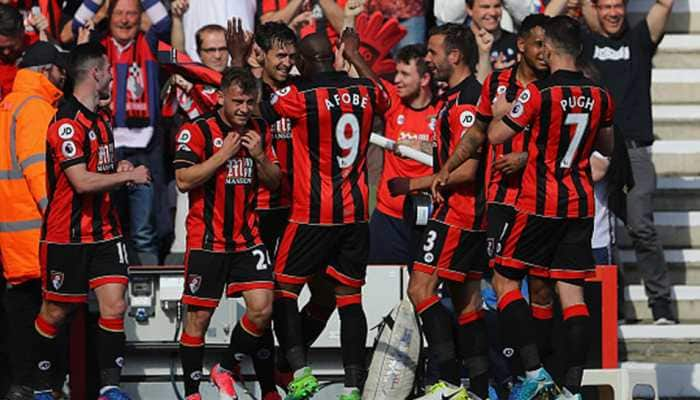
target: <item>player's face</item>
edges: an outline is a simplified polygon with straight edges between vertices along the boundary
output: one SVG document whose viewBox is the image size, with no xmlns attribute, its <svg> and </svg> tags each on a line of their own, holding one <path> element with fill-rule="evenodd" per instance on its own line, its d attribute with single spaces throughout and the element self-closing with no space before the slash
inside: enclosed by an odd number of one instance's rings
<svg viewBox="0 0 700 400">
<path fill-rule="evenodd" d="M 6 64 L 14 64 L 21 54 L 22 53 L 23 41 L 21 35 L 17 36 L 10 36 L 0 35 L 0 61 Z"/>
<path fill-rule="evenodd" d="M 624 0 L 598 0 L 596 7 L 599 22 L 602 29 L 607 35 L 616 35 L 622 30 L 626 13 Z"/>
<path fill-rule="evenodd" d="M 224 114 L 229 124 L 239 127 L 245 126 L 248 122 L 253 112 L 257 97 L 257 93 L 244 93 L 242 89 L 236 84 L 232 84 L 222 92 Z"/>
<path fill-rule="evenodd" d="M 217 30 L 215 31 L 206 31 L 201 33 L 202 42 L 198 54 L 204 65 L 218 72 L 222 72 L 226 67 L 228 63 L 229 56 L 224 32 Z"/>
<path fill-rule="evenodd" d="M 490 32 L 494 32 L 500 30 L 500 23 L 502 15 L 502 5 L 501 0 L 474 0 L 474 6 L 470 9 L 467 5 L 467 12 L 471 17 L 473 22 L 480 28 L 482 28 Z"/>
<path fill-rule="evenodd" d="M 110 32 L 114 38 L 118 42 L 123 45 L 136 38 L 140 27 L 141 17 L 141 10 L 138 0 L 118 0 L 110 19 Z"/>
<path fill-rule="evenodd" d="M 288 44 L 275 43 L 269 51 L 265 52 L 264 63 L 264 72 L 268 77 L 277 82 L 282 83 L 286 81 L 292 68 L 295 64 L 296 54 L 296 45 Z"/>
<path fill-rule="evenodd" d="M 103 56 L 103 62 L 101 66 L 98 66 L 95 74 L 95 78 L 97 85 L 97 91 L 100 99 L 109 99 L 111 96 L 112 70 L 109 61 L 106 56 Z"/>
<path fill-rule="evenodd" d="M 545 36 L 544 29 L 538 26 L 534 28 L 523 38 L 518 39 L 518 43 L 519 49 L 522 53 L 523 60 L 534 70 L 539 71 L 546 71 L 548 68 L 545 58 Z"/>
<path fill-rule="evenodd" d="M 415 60 L 411 60 L 410 63 L 398 62 L 396 68 L 396 74 L 394 80 L 399 97 L 403 99 L 408 99 L 416 97 L 420 93 L 421 77 L 418 71 Z"/>
<path fill-rule="evenodd" d="M 433 35 L 428 39 L 427 53 L 425 59 L 430 69 L 434 79 L 441 81 L 447 81 L 451 75 L 453 69 L 448 60 L 448 55 L 445 46 L 445 35 Z"/>
</svg>

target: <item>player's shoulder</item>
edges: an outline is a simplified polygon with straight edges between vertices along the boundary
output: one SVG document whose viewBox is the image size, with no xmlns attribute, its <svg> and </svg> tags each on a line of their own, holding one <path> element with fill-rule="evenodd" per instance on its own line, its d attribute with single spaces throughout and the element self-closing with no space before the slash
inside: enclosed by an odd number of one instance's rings
<svg viewBox="0 0 700 400">
<path fill-rule="evenodd" d="M 55 120 L 68 119 L 72 119 L 77 121 L 77 117 L 81 109 L 79 105 L 76 100 L 69 96 L 66 100 L 61 102 L 58 107 L 55 116 Z"/>
<path fill-rule="evenodd" d="M 460 90 L 457 100 L 457 105 L 476 105 L 481 95 L 481 90 L 482 86 L 473 74 L 460 84 Z"/>
</svg>

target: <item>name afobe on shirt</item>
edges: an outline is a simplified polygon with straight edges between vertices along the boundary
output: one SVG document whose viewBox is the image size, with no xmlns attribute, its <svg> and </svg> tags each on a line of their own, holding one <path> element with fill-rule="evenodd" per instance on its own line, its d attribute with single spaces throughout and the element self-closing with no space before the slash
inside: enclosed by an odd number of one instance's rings
<svg viewBox="0 0 700 400">
<path fill-rule="evenodd" d="M 245 157 L 237 157 L 227 160 L 227 175 L 225 181 L 226 184 L 233 185 L 247 185 L 252 184 L 254 169 L 254 162 L 251 158 Z"/>
<path fill-rule="evenodd" d="M 346 93 L 337 93 L 330 97 L 325 100 L 325 105 L 329 111 L 330 110 L 336 107 L 340 107 L 341 103 L 348 104 L 355 106 L 359 106 L 365 110 L 370 100 L 368 97 L 355 93 L 353 94 L 345 92 Z"/>
</svg>

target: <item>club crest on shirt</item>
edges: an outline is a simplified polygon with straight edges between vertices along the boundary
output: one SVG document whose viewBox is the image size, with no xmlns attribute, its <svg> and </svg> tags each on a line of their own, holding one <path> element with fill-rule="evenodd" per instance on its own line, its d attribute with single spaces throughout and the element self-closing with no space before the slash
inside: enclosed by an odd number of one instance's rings
<svg viewBox="0 0 700 400">
<path fill-rule="evenodd" d="M 188 280 L 187 284 L 189 289 L 192 294 L 196 293 L 199 289 L 201 287 L 202 279 L 201 275 L 194 275 L 194 274 L 188 276 Z"/>
<path fill-rule="evenodd" d="M 405 116 L 403 114 L 399 114 L 397 117 L 396 123 L 399 125 L 403 125 L 405 122 Z"/>
<path fill-rule="evenodd" d="M 218 148 L 221 148 L 223 145 L 223 139 L 221 138 L 215 138 L 213 141 L 213 145 Z"/>
<path fill-rule="evenodd" d="M 437 120 L 436 116 L 430 116 L 428 117 L 429 121 L 429 127 L 431 131 L 435 131 L 436 127 Z"/>
<path fill-rule="evenodd" d="M 96 134 L 93 130 L 90 130 L 88 133 L 89 140 L 93 141 L 97 139 Z"/>
<path fill-rule="evenodd" d="M 51 283 L 54 289 L 57 290 L 61 288 L 64 282 L 64 274 L 63 272 L 55 271 L 51 271 Z"/>
<path fill-rule="evenodd" d="M 524 104 L 528 102 L 530 100 L 531 96 L 529 89 L 524 89 L 526 90 L 523 90 L 519 97 L 519 101 Z"/>
</svg>

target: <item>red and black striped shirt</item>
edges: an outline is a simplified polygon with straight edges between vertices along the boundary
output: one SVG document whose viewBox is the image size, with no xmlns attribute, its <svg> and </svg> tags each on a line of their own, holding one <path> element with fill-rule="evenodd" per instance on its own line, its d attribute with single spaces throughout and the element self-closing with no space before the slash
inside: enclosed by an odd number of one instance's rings
<svg viewBox="0 0 700 400">
<path fill-rule="evenodd" d="M 487 202 L 492 203 L 497 203 L 514 206 L 520 189 L 522 177 L 522 171 L 507 175 L 493 169 L 493 164 L 497 159 L 506 154 L 526 151 L 528 131 L 513 137 L 506 142 L 501 144 L 489 145 L 485 159 L 486 163 L 487 193 Z M 525 87 L 516 79 L 517 65 L 511 68 L 492 72 L 485 80 L 478 106 L 477 119 L 488 125 L 493 120 L 493 112 L 492 107 L 499 95 L 504 94 L 509 102 L 513 102 Z"/>
<path fill-rule="evenodd" d="M 528 147 L 529 158 L 524 173 L 521 191 L 515 207 L 524 212 L 546 217 L 563 218 L 579 218 L 592 217 L 595 211 L 593 186 L 589 161 L 599 129 L 612 126 L 614 110 L 613 100 L 608 92 L 583 76 L 580 72 L 560 70 L 545 79 L 530 84 L 520 95 L 509 114 L 502 120 L 512 129 L 519 132 L 529 126 L 531 130 L 531 137 Z"/>
<path fill-rule="evenodd" d="M 254 160 L 243 146 L 238 153 L 219 168 L 211 178 L 203 184 L 189 192 L 189 211 L 186 222 L 187 232 L 187 248 L 208 250 L 218 252 L 237 252 L 257 246 L 262 243 L 258 231 L 258 218 L 253 206 L 258 188 L 257 170 Z M 192 122 L 184 124 L 178 132 L 176 154 L 173 162 L 175 169 L 187 168 L 205 161 L 210 158 L 222 147 L 224 138 L 232 129 L 222 118 L 218 110 Z M 267 157 L 273 162 L 277 162 L 274 151 L 270 145 L 270 135 L 268 125 L 260 119 L 252 119 L 248 126 L 260 134 Z"/>
<path fill-rule="evenodd" d="M 446 92 L 443 96 L 443 104 L 438 115 L 436 134 L 436 145 L 434 149 L 433 164 L 434 171 L 437 173 L 446 162 L 454 151 L 464 133 L 476 122 L 477 104 L 481 91 L 481 83 L 472 75 Z M 445 200 L 433 213 L 432 218 L 449 225 L 465 230 L 485 230 L 484 210 L 485 211 L 484 177 L 485 169 L 481 162 L 475 181 L 450 190 Z"/>
<path fill-rule="evenodd" d="M 277 190 L 271 191 L 263 185 L 260 185 L 256 199 L 255 209 L 259 211 L 275 209 L 289 208 L 291 203 L 291 174 L 293 170 L 293 156 L 291 139 L 292 137 L 291 120 L 287 118 L 281 118 L 274 123 L 270 124 L 271 138 L 271 143 L 278 158 L 280 168 L 282 175 L 280 186 Z M 267 103 L 275 91 L 268 85 L 263 83 L 263 92 L 262 101 Z"/>
<path fill-rule="evenodd" d="M 47 150 L 46 154 L 48 195 L 49 202 L 44 217 L 41 240 L 52 243 L 90 243 L 110 240 L 121 236 L 121 230 L 110 192 L 88 193 L 78 194 L 64 172 L 66 168 L 84 163 L 88 172 L 107 174 L 115 173 L 117 165 L 109 110 L 101 110 L 93 112 L 85 107 L 71 95 L 59 109 L 47 131 Z"/>
<path fill-rule="evenodd" d="M 294 172 L 292 186 L 292 204 L 290 221 L 302 224 L 335 225 L 368 221 L 368 182 L 366 157 L 373 120 L 376 113 L 386 112 L 390 105 L 388 96 L 381 86 L 368 79 L 352 78 L 341 72 L 318 73 L 312 80 L 297 83 L 277 91 L 265 108 L 265 113 L 271 122 L 286 117 L 292 121 L 292 136 Z"/>
</svg>

